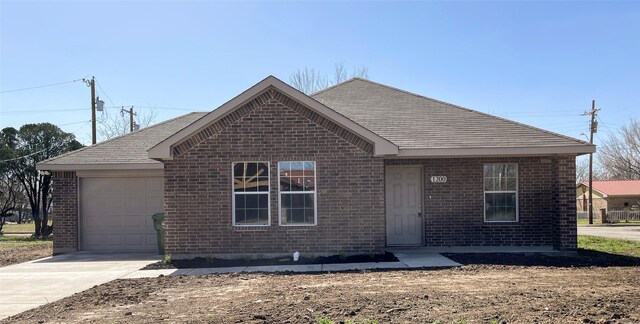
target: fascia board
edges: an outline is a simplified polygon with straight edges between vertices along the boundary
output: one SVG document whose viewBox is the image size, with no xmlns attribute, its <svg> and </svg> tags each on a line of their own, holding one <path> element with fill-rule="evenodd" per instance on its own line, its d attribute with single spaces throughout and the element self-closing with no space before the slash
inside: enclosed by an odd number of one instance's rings
<svg viewBox="0 0 640 324">
<path fill-rule="evenodd" d="M 160 163 L 119 163 L 111 164 L 107 163 L 101 164 L 45 164 L 39 163 L 35 166 L 37 170 L 58 171 L 68 171 L 91 170 L 160 170 L 164 169 L 164 164 Z"/>
<path fill-rule="evenodd" d="M 554 146 L 532 147 L 484 147 L 462 148 L 444 148 L 422 149 L 400 149 L 397 156 L 400 157 L 454 157 L 513 156 L 553 155 L 564 154 L 580 155 L 595 152 L 595 146 L 591 145 L 578 145 L 574 146 Z"/>
</svg>

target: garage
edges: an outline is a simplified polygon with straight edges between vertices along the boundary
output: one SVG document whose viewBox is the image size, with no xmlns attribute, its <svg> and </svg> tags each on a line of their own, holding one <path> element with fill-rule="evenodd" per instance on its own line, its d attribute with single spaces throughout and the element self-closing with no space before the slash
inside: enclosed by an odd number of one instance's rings
<svg viewBox="0 0 640 324">
<path fill-rule="evenodd" d="M 154 213 L 163 212 L 163 177 L 81 177 L 79 182 L 80 186 L 80 223 L 81 229 L 80 246 L 81 250 L 111 252 L 148 252 L 157 251 L 156 234 L 151 217 Z"/>
</svg>

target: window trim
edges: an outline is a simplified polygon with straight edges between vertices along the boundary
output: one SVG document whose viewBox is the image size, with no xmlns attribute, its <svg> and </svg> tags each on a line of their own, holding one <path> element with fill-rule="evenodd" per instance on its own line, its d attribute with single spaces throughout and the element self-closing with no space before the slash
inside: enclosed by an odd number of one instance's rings
<svg viewBox="0 0 640 324">
<path fill-rule="evenodd" d="M 270 163 L 267 161 L 251 161 L 245 160 L 243 161 L 237 161 L 231 162 L 231 173 L 232 213 L 232 227 L 266 227 L 271 226 L 271 174 Z M 234 186 L 234 168 L 236 163 L 265 163 L 269 172 L 268 180 L 269 182 L 269 189 L 265 192 L 255 191 L 257 192 L 240 192 L 236 193 Z M 235 198 L 236 194 L 264 194 L 267 193 L 268 209 L 268 215 L 267 224 L 236 224 L 235 213 Z"/>
<path fill-rule="evenodd" d="M 285 161 L 277 161 L 278 187 L 278 225 L 284 227 L 300 227 L 317 226 L 318 217 L 317 208 L 318 204 L 317 197 L 317 162 L 313 160 L 304 160 L 298 161 L 289 160 Z M 314 162 L 314 191 L 305 191 L 285 192 L 281 191 L 280 184 L 280 163 L 291 163 L 294 162 Z M 295 194 L 297 193 L 313 193 L 314 201 L 314 222 L 306 224 L 282 224 L 282 194 Z"/>
<path fill-rule="evenodd" d="M 503 163 L 498 162 L 494 163 L 483 163 L 483 179 L 482 183 L 483 193 L 483 207 L 484 223 L 519 223 L 519 167 L 518 163 Z M 485 182 L 484 167 L 488 165 L 514 165 L 516 169 L 516 186 L 515 191 L 510 190 L 508 191 L 489 191 L 485 190 Z M 515 207 L 516 214 L 515 220 L 487 220 L 486 209 L 486 193 L 515 193 Z"/>
</svg>

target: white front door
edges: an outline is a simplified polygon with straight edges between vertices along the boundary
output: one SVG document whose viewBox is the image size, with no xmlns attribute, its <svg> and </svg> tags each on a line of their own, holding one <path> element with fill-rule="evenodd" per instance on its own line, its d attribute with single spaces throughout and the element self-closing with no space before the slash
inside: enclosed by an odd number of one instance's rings
<svg viewBox="0 0 640 324">
<path fill-rule="evenodd" d="M 423 232 L 422 201 L 423 192 L 422 189 L 422 170 L 420 166 L 387 166 L 385 178 L 386 180 L 386 223 L 387 245 L 392 246 L 417 246 L 422 245 Z"/>
</svg>

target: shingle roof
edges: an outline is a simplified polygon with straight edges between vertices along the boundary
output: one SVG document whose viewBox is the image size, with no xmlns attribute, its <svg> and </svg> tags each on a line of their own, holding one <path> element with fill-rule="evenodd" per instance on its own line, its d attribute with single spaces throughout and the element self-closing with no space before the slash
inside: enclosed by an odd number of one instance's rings
<svg viewBox="0 0 640 324">
<path fill-rule="evenodd" d="M 592 181 L 593 189 L 608 196 L 640 196 L 640 180 L 615 180 L 611 181 Z M 580 184 L 588 188 L 588 182 L 583 180 Z"/>
<path fill-rule="evenodd" d="M 341 125 L 372 141 L 379 156 L 418 157 L 459 156 L 539 155 L 552 154 L 582 154 L 594 151 L 594 146 L 579 140 L 422 96 L 363 79 L 355 78 L 319 92 L 308 97 L 272 76 L 270 76 L 210 113 L 192 113 L 110 140 L 38 163 L 38 170 L 76 170 L 144 168 L 162 168 L 162 162 L 148 158 L 154 150 L 163 153 L 153 158 L 162 159 L 165 153 L 165 145 L 170 150 L 168 143 L 179 137 L 191 136 L 192 129 L 199 129 L 214 121 L 217 115 L 228 113 L 250 97 L 269 87 L 275 87 Z"/>
<path fill-rule="evenodd" d="M 97 165 L 134 164 L 156 164 L 161 167 L 163 163 L 148 158 L 148 149 L 205 115 L 207 113 L 201 112 L 194 112 L 172 119 L 157 124 L 126 135 L 121 136 L 102 142 L 40 162 L 38 165 L 39 169 L 44 169 L 48 166 L 75 165 Z"/>
<path fill-rule="evenodd" d="M 310 96 L 348 118 L 397 145 L 401 149 L 512 147 L 530 147 L 569 146 L 584 145 L 588 143 L 572 138 L 458 106 L 359 78 L 355 78 Z"/>
</svg>

